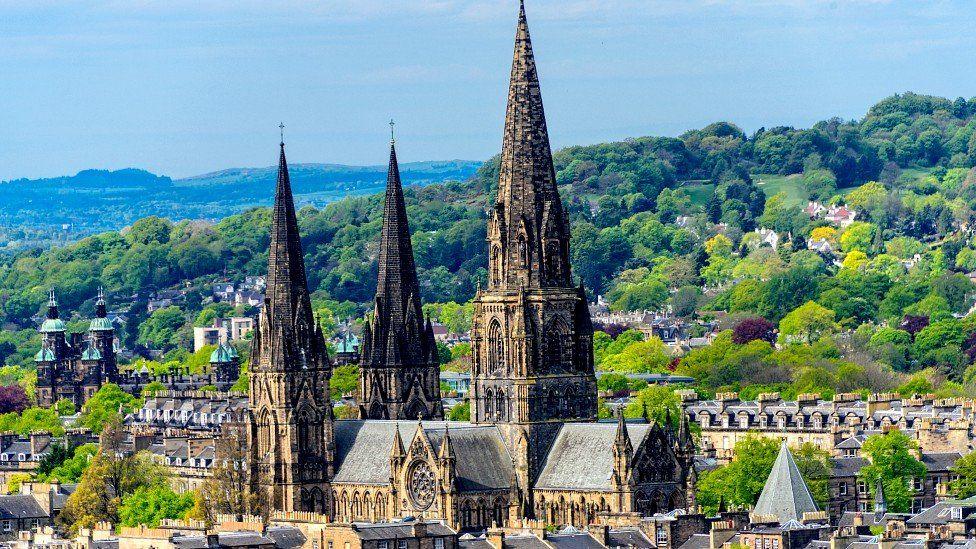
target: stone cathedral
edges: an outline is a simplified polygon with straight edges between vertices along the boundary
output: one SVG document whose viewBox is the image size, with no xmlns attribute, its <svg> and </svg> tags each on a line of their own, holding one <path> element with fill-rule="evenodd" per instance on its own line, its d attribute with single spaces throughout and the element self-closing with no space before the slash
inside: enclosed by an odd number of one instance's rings
<svg viewBox="0 0 976 549">
<path fill-rule="evenodd" d="M 444 422 L 439 392 L 437 359 L 430 323 L 423 318 L 395 147 L 391 147 L 374 311 L 364 331 L 359 420 L 335 420 L 329 397 L 330 362 L 322 332 L 312 314 L 283 143 L 272 223 L 267 298 L 254 336 L 247 421 L 250 484 L 265 509 L 318 512 L 331 521 L 384 521 L 407 516 L 440 519 L 457 529 L 478 530 L 523 519 L 586 526 L 599 515 L 646 514 L 694 505 L 694 446 L 685 416 L 677 430 L 655 423 L 598 422 L 591 325 L 583 287 L 574 285 L 570 268 L 568 219 L 557 190 L 537 71 L 523 5 L 520 9 L 503 142 L 498 196 L 488 222 L 489 282 L 476 296 L 473 329 L 472 413 L 470 422 Z"/>
</svg>

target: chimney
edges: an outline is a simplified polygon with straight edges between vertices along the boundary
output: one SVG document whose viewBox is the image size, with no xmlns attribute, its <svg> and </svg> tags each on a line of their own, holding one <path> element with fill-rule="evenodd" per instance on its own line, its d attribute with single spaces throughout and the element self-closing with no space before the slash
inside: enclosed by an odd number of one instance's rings
<svg viewBox="0 0 976 549">
<path fill-rule="evenodd" d="M 499 529 L 489 529 L 486 534 L 486 540 L 492 545 L 493 549 L 504 549 L 504 541 L 505 535 L 503 530 Z"/>
<path fill-rule="evenodd" d="M 30 437 L 29 436 L 31 453 L 35 455 L 40 454 L 50 443 L 52 439 L 52 436 L 50 432 L 38 431 L 36 432 L 31 432 Z"/>
</svg>

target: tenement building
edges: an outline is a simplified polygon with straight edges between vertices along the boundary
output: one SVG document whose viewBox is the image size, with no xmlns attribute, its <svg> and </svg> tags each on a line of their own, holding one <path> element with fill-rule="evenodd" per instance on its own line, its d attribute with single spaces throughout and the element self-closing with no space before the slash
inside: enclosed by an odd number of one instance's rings
<svg viewBox="0 0 976 549">
<path fill-rule="evenodd" d="M 119 383 L 119 374 L 117 365 L 114 327 L 107 317 L 105 300 L 100 289 L 96 306 L 96 313 L 90 324 L 88 334 L 78 333 L 68 334 L 66 324 L 60 317 L 54 290 L 51 289 L 46 317 L 40 328 L 42 346 L 35 358 L 38 371 L 36 394 L 39 406 L 48 407 L 62 399 L 70 401 L 79 409 L 104 383 Z"/>
<path fill-rule="evenodd" d="M 597 392 L 593 368 L 592 329 L 583 289 L 573 283 L 569 262 L 569 225 L 556 186 L 539 85 L 524 8 L 520 8 L 504 136 L 498 199 L 489 222 L 490 272 L 488 288 L 478 293 L 475 306 L 473 406 L 470 422 L 442 422 L 430 325 L 421 319 L 419 295 L 395 153 L 391 151 L 376 306 L 363 343 L 362 420 L 336 420 L 328 394 L 332 365 L 319 324 L 313 319 L 287 164 L 282 144 L 272 224 L 266 299 L 254 334 L 246 425 L 250 479 L 265 511 L 314 512 L 340 522 L 387 521 L 409 516 L 425 520 L 442 520 L 449 528 L 471 530 L 535 519 L 584 527 L 600 517 L 649 514 L 694 504 L 693 446 L 687 417 L 677 430 L 656 423 L 597 422 Z"/>
<path fill-rule="evenodd" d="M 793 447 L 809 442 L 839 457 L 853 457 L 867 436 L 897 428 L 918 442 L 922 453 L 955 453 L 966 454 L 973 450 L 976 437 L 976 403 L 969 399 L 938 399 L 931 395 L 902 398 L 895 394 L 872 394 L 866 400 L 857 394 L 838 394 L 828 401 L 817 394 L 801 395 L 794 401 L 783 400 L 778 393 L 763 393 L 755 400 L 741 400 L 736 393 L 721 393 L 711 400 L 702 400 L 692 391 L 682 391 L 682 403 L 686 416 L 701 427 L 701 450 L 706 453 L 713 453 L 720 463 L 731 461 L 736 443 L 747 435 L 762 434 L 785 440 Z"/>
</svg>

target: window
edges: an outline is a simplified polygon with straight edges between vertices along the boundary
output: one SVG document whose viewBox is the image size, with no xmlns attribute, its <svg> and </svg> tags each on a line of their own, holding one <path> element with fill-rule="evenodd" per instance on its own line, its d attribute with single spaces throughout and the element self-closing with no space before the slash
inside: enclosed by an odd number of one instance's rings
<svg viewBox="0 0 976 549">
<path fill-rule="evenodd" d="M 913 478 L 912 481 L 912 489 L 916 491 L 921 491 L 923 488 L 923 479 L 921 478 Z"/>
<path fill-rule="evenodd" d="M 952 507 L 951 510 L 951 518 L 954 520 L 962 520 L 962 509 L 959 507 Z"/>
<path fill-rule="evenodd" d="M 12 521 L 8 520 L 4 520 L 6 521 L 3 521 L 3 529 L 5 532 L 9 532 L 13 529 L 12 525 Z"/>
<path fill-rule="evenodd" d="M 838 494 L 843 496 L 848 494 L 848 485 L 845 481 L 838 486 Z"/>
<path fill-rule="evenodd" d="M 444 549 L 445 544 L 444 543 L 444 539 L 442 538 L 435 538 L 434 543 L 434 545 L 435 549 Z"/>
<path fill-rule="evenodd" d="M 867 493 L 867 486 L 865 482 L 860 480 L 858 481 L 857 482 L 857 492 L 862 495 Z"/>
<path fill-rule="evenodd" d="M 777 539 L 773 539 L 772 542 L 772 548 L 774 549 L 778 549 L 779 547 L 779 540 Z"/>
<path fill-rule="evenodd" d="M 655 534 L 657 545 L 663 547 L 667 545 L 668 540 L 668 536 L 667 531 L 663 528 L 657 528 Z"/>
<path fill-rule="evenodd" d="M 382 540 L 378 542 L 378 549 L 388 549 L 389 545 L 388 541 L 386 540 Z"/>
<path fill-rule="evenodd" d="M 768 538 L 764 538 L 763 541 L 763 545 L 764 549 L 769 549 L 770 547 L 770 539 Z"/>
<path fill-rule="evenodd" d="M 398 549 L 407 549 L 407 541 L 405 540 L 398 540 Z"/>
</svg>

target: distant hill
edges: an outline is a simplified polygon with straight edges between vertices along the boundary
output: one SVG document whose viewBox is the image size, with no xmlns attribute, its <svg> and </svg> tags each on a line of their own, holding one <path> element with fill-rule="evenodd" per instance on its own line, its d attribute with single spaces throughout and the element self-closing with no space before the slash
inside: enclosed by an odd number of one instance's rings
<svg viewBox="0 0 976 549">
<path fill-rule="evenodd" d="M 277 166 L 257 168 L 233 168 L 177 180 L 138 169 L 108 170 L 84 170 L 73 176 L 29 180 L 23 179 L 0 182 L 0 248 L 15 249 L 36 245 L 45 246 L 73 240 L 102 231 L 119 229 L 146 215 L 160 215 L 174 220 L 189 219 L 220 219 L 255 206 L 269 205 L 272 200 Z M 312 204 L 318 206 L 349 196 L 369 194 L 380 190 L 385 182 L 387 166 L 350 166 L 334 164 L 295 164 L 290 166 L 291 179 L 298 205 Z M 405 185 L 424 185 L 452 180 L 463 181 L 472 176 L 480 166 L 481 162 L 456 160 L 401 163 L 401 175 Z"/>
</svg>

